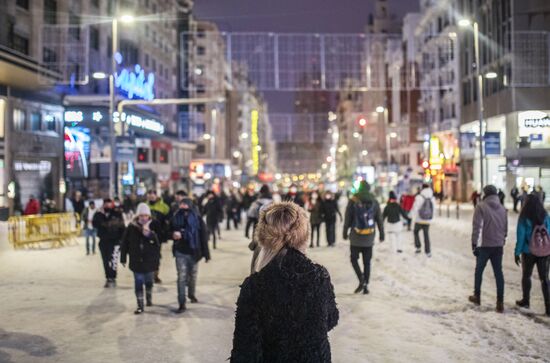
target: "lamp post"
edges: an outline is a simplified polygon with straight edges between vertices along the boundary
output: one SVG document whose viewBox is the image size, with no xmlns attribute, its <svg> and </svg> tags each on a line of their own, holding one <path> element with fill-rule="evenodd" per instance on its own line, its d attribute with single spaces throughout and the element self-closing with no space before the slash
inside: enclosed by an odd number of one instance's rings
<svg viewBox="0 0 550 363">
<path fill-rule="evenodd" d="M 117 65 L 115 58 L 115 56 L 118 51 L 118 23 L 119 19 L 115 16 L 112 20 L 111 69 L 109 80 L 109 125 L 110 143 L 111 155 L 109 169 L 109 197 L 114 197 L 118 192 L 118 181 L 116 175 L 116 159 L 115 161 L 116 153 L 116 138 L 114 124 L 114 115 L 116 99 L 115 84 L 116 67 Z M 120 21 L 124 23 L 131 23 L 135 19 L 130 15 L 124 15 L 120 17 Z"/>
<path fill-rule="evenodd" d="M 375 111 L 379 114 L 383 114 L 384 120 L 384 126 L 386 133 L 386 160 L 387 164 L 388 184 L 389 182 L 389 176 L 391 160 L 391 151 L 390 134 L 388 131 L 389 125 L 388 114 L 388 110 L 387 108 L 382 106 L 378 106 Z"/>
</svg>

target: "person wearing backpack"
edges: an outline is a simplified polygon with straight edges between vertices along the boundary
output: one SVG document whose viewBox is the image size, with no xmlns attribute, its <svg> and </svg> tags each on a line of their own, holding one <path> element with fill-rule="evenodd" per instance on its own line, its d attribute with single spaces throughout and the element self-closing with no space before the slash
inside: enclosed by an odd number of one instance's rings
<svg viewBox="0 0 550 363">
<path fill-rule="evenodd" d="M 375 198 L 370 192 L 370 185 L 365 181 L 361 181 L 358 191 L 350 200 L 346 208 L 343 235 L 344 240 L 350 239 L 351 263 L 359 281 L 359 284 L 354 293 L 364 292 L 362 294 L 369 294 L 368 285 L 370 276 L 371 264 L 376 228 L 377 227 L 380 234 L 380 241 L 384 242 L 384 229 L 382 215 L 379 205 Z M 362 272 L 358 262 L 360 253 L 363 259 L 364 270 Z"/>
<path fill-rule="evenodd" d="M 259 220 L 260 210 L 273 202 L 272 196 L 268 185 L 264 184 L 261 188 L 258 198 L 252 203 L 247 213 L 247 225 L 245 230 L 245 234 L 246 238 L 249 238 L 249 230 L 251 226 L 253 230 L 252 239 L 248 246 L 249 250 L 253 251 L 253 256 L 251 262 L 251 273 L 253 273 L 256 261 L 260 251 L 260 246 L 258 242 L 255 237 L 255 233 Z"/>
<path fill-rule="evenodd" d="M 502 267 L 503 250 L 508 230 L 507 211 L 500 202 L 498 193 L 496 187 L 492 185 L 486 185 L 483 190 L 483 199 L 477 206 L 474 213 L 473 220 L 472 238 L 471 240 L 473 253 L 476 258 L 475 281 L 474 295 L 469 297 L 469 301 L 476 305 L 480 305 L 481 288 L 483 272 L 489 260 L 492 266 L 495 277 L 497 289 L 497 296 L 496 311 L 503 314 L 504 308 L 504 279 Z"/>
<path fill-rule="evenodd" d="M 550 256 L 550 218 L 538 196 L 534 194 L 529 194 L 525 199 L 518 221 L 517 230 L 517 240 L 515 250 L 515 261 L 517 265 L 522 265 L 522 282 L 523 298 L 515 302 L 518 307 L 529 308 L 530 304 L 531 276 L 536 265 L 541 282 L 543 295 L 545 304 L 545 314 L 550 317 L 550 282 L 549 278 Z"/>
<path fill-rule="evenodd" d="M 411 214 L 412 218 L 414 221 L 414 236 L 416 251 L 417 254 L 421 253 L 420 231 L 422 231 L 424 236 L 424 242 L 425 252 L 428 257 L 431 257 L 431 248 L 429 236 L 429 229 L 431 221 L 433 218 L 435 207 L 435 200 L 433 191 L 428 184 L 422 184 L 422 190 L 416 195 Z"/>
</svg>

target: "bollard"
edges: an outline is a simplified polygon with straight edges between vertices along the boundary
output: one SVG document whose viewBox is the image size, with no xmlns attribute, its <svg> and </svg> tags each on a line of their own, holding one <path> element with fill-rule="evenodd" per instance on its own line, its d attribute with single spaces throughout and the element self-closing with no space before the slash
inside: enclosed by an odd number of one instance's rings
<svg viewBox="0 0 550 363">
<path fill-rule="evenodd" d="M 458 199 L 456 202 L 456 218 L 458 221 L 459 217 L 459 213 L 460 209 Z"/>
</svg>

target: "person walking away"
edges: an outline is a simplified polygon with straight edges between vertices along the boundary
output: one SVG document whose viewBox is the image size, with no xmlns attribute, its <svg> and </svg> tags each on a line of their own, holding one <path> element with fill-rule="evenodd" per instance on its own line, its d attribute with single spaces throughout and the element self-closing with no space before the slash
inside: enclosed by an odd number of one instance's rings
<svg viewBox="0 0 550 363">
<path fill-rule="evenodd" d="M 476 190 L 474 190 L 471 195 L 470 199 L 473 205 L 474 209 L 475 209 L 479 201 L 481 196 L 479 192 Z"/>
<path fill-rule="evenodd" d="M 401 216 L 406 220 L 408 225 L 410 224 L 408 215 L 403 209 L 397 201 L 397 197 L 394 191 L 390 191 L 388 201 L 383 211 L 383 220 L 387 219 L 387 223 L 385 226 L 385 231 L 388 237 L 392 243 L 392 248 L 398 253 L 403 253 L 402 246 L 400 235 L 402 228 L 402 223 Z"/>
<path fill-rule="evenodd" d="M 238 223 L 240 211 L 240 202 L 238 199 L 235 191 L 231 191 L 228 199 L 226 202 L 226 213 L 227 217 L 226 228 L 229 232 L 230 228 L 231 222 L 233 222 L 235 230 L 239 229 L 238 228 Z"/>
<path fill-rule="evenodd" d="M 74 197 L 70 200 L 72 204 L 73 210 L 73 212 L 77 213 L 78 217 L 77 217 L 79 222 L 83 220 L 82 217 L 83 212 L 85 208 L 85 204 L 83 198 L 82 200 L 82 195 L 80 191 L 76 191 L 74 194 Z"/>
<path fill-rule="evenodd" d="M 415 199 L 411 213 L 414 221 L 414 238 L 417 255 L 421 253 L 420 231 L 423 231 L 424 241 L 424 246 L 427 257 L 431 257 L 431 248 L 429 234 L 429 229 L 431 221 L 433 218 L 435 207 L 435 199 L 433 195 L 433 191 L 428 184 L 423 184 L 422 189 Z"/>
<path fill-rule="evenodd" d="M 278 362 L 327 363 L 331 362 L 331 351 L 327 333 L 337 325 L 339 317 L 334 291 L 328 271 L 323 267 L 312 262 L 306 255 L 309 233 L 308 218 L 305 211 L 294 203 L 282 202 L 268 205 L 261 211 L 256 233 L 262 251 L 256 264 L 255 273 L 245 279 L 242 284 L 237 303 L 234 334 L 230 362 L 235 363 L 264 362 Z"/>
<path fill-rule="evenodd" d="M 550 282 L 549 278 L 550 258 L 550 218 L 541 201 L 538 196 L 534 194 L 530 194 L 526 198 L 524 205 L 519 216 L 517 228 L 517 238 L 515 250 L 515 261 L 517 265 L 522 265 L 522 283 L 523 299 L 516 301 L 517 306 L 524 308 L 530 308 L 531 276 L 536 265 L 541 283 L 546 315 L 550 317 Z"/>
<path fill-rule="evenodd" d="M 253 251 L 253 256 L 251 262 L 251 273 L 253 273 L 256 260 L 260 251 L 260 247 L 258 242 L 255 237 L 255 233 L 257 225 L 259 221 L 260 215 L 261 210 L 273 202 L 271 193 L 268 185 L 264 184 L 260 189 L 259 197 L 252 204 L 247 213 L 247 225 L 245 229 L 245 237 L 248 238 L 250 237 L 249 230 L 251 226 L 252 228 L 253 232 L 251 241 L 248 246 L 251 251 Z"/>
<path fill-rule="evenodd" d="M 408 214 L 407 223 L 407 230 L 411 232 L 411 223 L 412 219 L 410 217 L 410 213 L 414 204 L 415 196 L 416 195 L 409 194 L 405 194 L 401 196 L 400 201 L 400 205 L 403 210 Z"/>
<path fill-rule="evenodd" d="M 511 190 L 510 194 L 512 198 L 513 202 L 513 208 L 514 212 L 518 213 L 518 211 L 517 206 L 520 201 L 519 189 L 518 189 L 516 185 L 514 185 Z"/>
<path fill-rule="evenodd" d="M 213 248 L 216 249 L 217 247 L 217 233 L 220 238 L 218 229 L 221 218 L 222 220 L 223 210 L 221 204 L 219 200 L 213 191 L 208 191 L 206 198 L 206 202 L 204 206 L 204 214 L 206 218 L 206 223 L 208 231 L 209 237 L 211 237 L 213 242 Z"/>
<path fill-rule="evenodd" d="M 500 202 L 504 207 L 505 193 L 501 190 L 503 189 L 498 189 L 498 197 Z"/>
<path fill-rule="evenodd" d="M 92 223 L 93 227 L 97 229 L 97 233 L 99 238 L 99 247 L 103 263 L 106 279 L 105 288 L 115 287 L 116 283 L 118 258 L 120 251 L 120 241 L 123 235 L 125 228 L 123 218 L 120 212 L 115 210 L 113 201 L 110 199 L 105 199 L 102 208 L 95 213 Z"/>
<path fill-rule="evenodd" d="M 88 203 L 88 207 L 85 208 L 82 215 L 82 222 L 84 225 L 84 232 L 86 244 L 86 254 L 90 256 L 90 251 L 95 255 L 97 230 L 93 225 L 93 220 L 94 216 L 97 211 L 94 200 Z M 90 239 L 93 242 L 90 249 Z"/>
<path fill-rule="evenodd" d="M 365 181 L 361 181 L 357 193 L 350 200 L 346 208 L 343 235 L 344 240 L 350 239 L 351 263 L 359 281 L 359 284 L 354 293 L 363 292 L 364 295 L 369 293 L 368 286 L 371 268 L 371 261 L 373 253 L 373 248 L 375 237 L 376 225 L 380 234 L 380 241 L 384 242 L 384 229 L 382 215 L 379 205 L 375 198 L 370 192 L 370 185 Z M 362 255 L 364 268 L 362 272 L 358 262 L 360 254 Z"/>
<path fill-rule="evenodd" d="M 147 197 L 148 205 L 151 211 L 152 217 L 157 223 L 155 223 L 155 232 L 161 244 L 167 242 L 169 237 L 169 219 L 168 219 L 170 210 L 169 206 L 164 202 L 162 198 L 159 198 L 155 190 L 148 190 Z M 159 275 L 159 269 L 154 274 L 154 282 L 161 285 L 162 281 Z"/>
<path fill-rule="evenodd" d="M 315 234 L 316 236 L 316 243 L 317 247 L 320 247 L 320 229 L 323 218 L 322 214 L 321 203 L 318 192 L 312 192 L 309 200 L 307 204 L 307 209 L 310 214 L 311 236 L 310 248 L 314 247 Z"/>
<path fill-rule="evenodd" d="M 535 187 L 533 193 L 534 194 L 538 197 L 542 204 L 544 205 L 545 200 L 545 196 L 546 196 L 544 191 L 542 187 L 542 186 L 539 185 Z"/>
<path fill-rule="evenodd" d="M 328 191 L 324 194 L 324 199 L 321 204 L 322 211 L 321 212 L 322 217 L 325 224 L 326 231 L 326 235 L 328 246 L 333 247 L 335 246 L 336 238 L 336 216 L 338 215 L 342 222 L 342 215 L 340 212 L 337 201 L 336 201 L 332 192 Z"/>
<path fill-rule="evenodd" d="M 504 289 L 505 283 L 502 268 L 503 248 L 504 248 L 508 227 L 507 214 L 506 210 L 500 201 L 496 187 L 492 185 L 486 185 L 483 190 L 483 199 L 477 206 L 474 212 L 473 221 L 472 238 L 471 240 L 473 253 L 476 258 L 474 293 L 468 300 L 476 305 L 480 305 L 481 301 L 481 289 L 483 273 L 488 261 L 490 261 L 492 266 L 496 281 L 497 293 L 496 312 L 503 313 L 504 309 Z"/>
<path fill-rule="evenodd" d="M 26 215 L 35 215 L 40 214 L 41 210 L 40 202 L 33 196 L 35 195 L 30 195 L 28 202 L 26 206 L 23 214 Z"/>
<path fill-rule="evenodd" d="M 154 277 L 154 272 L 158 270 L 160 261 L 160 243 L 157 234 L 152 230 L 151 225 L 154 221 L 152 218 L 150 209 L 148 205 L 144 203 L 140 203 L 137 208 L 136 212 L 137 216 L 134 219 L 128 226 L 122 239 L 120 263 L 125 266 L 127 259 L 129 255 L 129 268 L 134 274 L 135 293 L 137 301 L 137 308 L 134 313 L 139 314 L 144 313 L 144 300 L 143 287 L 145 284 L 145 291 L 146 303 L 148 307 L 153 305 L 152 300 L 152 293 Z"/>
<path fill-rule="evenodd" d="M 190 198 L 185 198 L 180 201 L 180 208 L 173 216 L 171 222 L 171 227 L 173 242 L 173 254 L 176 260 L 178 292 L 178 299 L 179 307 L 176 313 L 183 313 L 186 309 L 186 291 L 191 303 L 197 303 L 196 292 L 196 283 L 198 271 L 198 263 L 203 257 L 207 263 L 210 259 L 210 254 L 208 246 L 208 232 L 203 220 L 196 212 L 193 208 L 193 202 Z"/>
</svg>

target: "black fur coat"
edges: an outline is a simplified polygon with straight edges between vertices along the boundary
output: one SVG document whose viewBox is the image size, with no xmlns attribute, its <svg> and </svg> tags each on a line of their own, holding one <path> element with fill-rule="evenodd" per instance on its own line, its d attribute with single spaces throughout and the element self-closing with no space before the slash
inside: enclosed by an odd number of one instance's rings
<svg viewBox="0 0 550 363">
<path fill-rule="evenodd" d="M 314 363 L 322 363 L 331 362 L 331 355 L 328 332 L 337 325 L 339 314 L 336 304 L 334 292 L 327 269 L 314 263 L 303 254 L 295 249 L 285 249 L 279 255 L 259 272 L 252 275 L 243 282 L 237 304 L 236 319 L 231 362 L 253 363 L 257 362 Z"/>
</svg>

